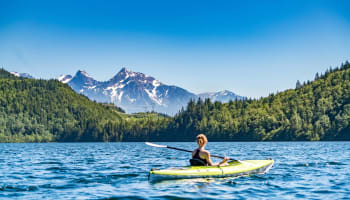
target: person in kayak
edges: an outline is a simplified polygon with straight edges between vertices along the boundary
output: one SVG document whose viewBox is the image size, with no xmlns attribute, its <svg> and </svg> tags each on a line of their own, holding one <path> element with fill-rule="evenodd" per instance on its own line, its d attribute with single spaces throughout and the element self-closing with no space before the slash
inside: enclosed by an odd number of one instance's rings
<svg viewBox="0 0 350 200">
<path fill-rule="evenodd" d="M 190 159 L 190 162 L 192 166 L 222 166 L 227 165 L 227 161 L 230 159 L 227 157 L 225 157 L 221 162 L 217 163 L 213 163 L 211 160 L 210 156 L 210 152 L 204 149 L 208 141 L 206 136 L 203 134 L 199 134 L 196 138 L 198 139 L 196 139 L 198 146 L 198 148 L 193 151 L 192 154 L 192 159 Z"/>
</svg>

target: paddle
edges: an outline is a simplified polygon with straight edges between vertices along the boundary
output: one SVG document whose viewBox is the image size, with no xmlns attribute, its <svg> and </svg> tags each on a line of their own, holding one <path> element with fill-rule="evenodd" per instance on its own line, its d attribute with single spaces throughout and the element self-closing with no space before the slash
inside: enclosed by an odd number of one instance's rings
<svg viewBox="0 0 350 200">
<path fill-rule="evenodd" d="M 155 147 L 163 148 L 167 148 L 181 151 L 192 153 L 193 151 L 183 149 L 169 146 L 165 145 L 161 145 L 148 142 L 145 142 L 146 144 L 147 145 Z M 225 158 L 221 156 L 211 155 L 211 157 L 214 157 L 223 159 Z M 233 159 L 229 159 L 229 160 L 241 162 L 241 161 Z"/>
</svg>

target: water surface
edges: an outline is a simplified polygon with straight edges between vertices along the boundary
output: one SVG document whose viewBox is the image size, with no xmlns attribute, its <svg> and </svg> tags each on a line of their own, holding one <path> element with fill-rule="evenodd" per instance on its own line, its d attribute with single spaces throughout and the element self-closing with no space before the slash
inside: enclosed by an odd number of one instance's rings
<svg viewBox="0 0 350 200">
<path fill-rule="evenodd" d="M 148 171 L 152 168 L 162 168 L 188 165 L 189 153 L 181 152 L 168 149 L 150 147 L 142 143 L 71 143 L 25 144 L 0 144 L 0 199 L 133 199 L 273 199 L 347 199 L 350 195 L 350 142 L 224 142 L 222 143 L 208 143 L 207 148 L 213 154 L 225 155 L 237 159 L 263 159 L 271 157 L 275 160 L 275 166 L 266 174 L 247 177 L 216 179 L 203 179 L 167 181 L 153 183 L 148 181 Z M 195 149 L 195 143 L 165 143 L 171 146 L 188 149 Z"/>
</svg>

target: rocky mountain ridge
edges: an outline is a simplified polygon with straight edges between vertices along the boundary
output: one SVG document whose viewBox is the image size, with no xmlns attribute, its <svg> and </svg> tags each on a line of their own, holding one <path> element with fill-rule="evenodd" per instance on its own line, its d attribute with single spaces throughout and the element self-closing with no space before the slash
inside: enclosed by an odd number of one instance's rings
<svg viewBox="0 0 350 200">
<path fill-rule="evenodd" d="M 170 115 L 174 115 L 183 107 L 185 108 L 190 99 L 209 98 L 213 101 L 227 102 L 231 100 L 240 100 L 244 98 L 230 91 L 226 90 L 218 92 L 195 94 L 187 90 L 180 87 L 164 84 L 152 77 L 140 72 L 134 72 L 123 67 L 117 74 L 107 81 L 98 81 L 96 80 L 84 70 L 78 70 L 74 76 L 68 75 L 62 75 L 57 78 L 60 82 L 68 84 L 73 90 L 88 97 L 90 99 L 98 102 L 113 103 L 117 106 L 123 108 L 128 113 L 145 112 L 154 111 Z M 25 73 L 13 73 L 14 75 L 24 77 L 33 77 Z"/>
</svg>

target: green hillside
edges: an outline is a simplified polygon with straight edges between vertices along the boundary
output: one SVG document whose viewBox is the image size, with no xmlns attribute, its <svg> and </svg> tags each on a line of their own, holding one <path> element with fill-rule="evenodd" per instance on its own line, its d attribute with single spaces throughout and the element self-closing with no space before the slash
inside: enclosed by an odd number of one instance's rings
<svg viewBox="0 0 350 200">
<path fill-rule="evenodd" d="M 141 130 L 144 123 L 148 123 L 152 124 L 152 119 L 161 119 L 164 117 L 153 117 L 151 118 L 146 115 L 128 115 L 121 113 L 121 109 L 107 104 L 101 104 L 90 101 L 87 97 L 77 94 L 68 85 L 63 84 L 56 80 L 38 80 L 22 78 L 17 78 L 1 68 L 0 75 L 0 142 L 43 142 L 66 141 L 70 142 L 81 141 L 114 141 L 127 140 L 133 140 L 136 134 L 140 139 L 144 133 L 149 133 Z"/>
<path fill-rule="evenodd" d="M 205 133 L 211 141 L 262 141 L 279 140 L 283 141 L 312 140 L 350 140 L 350 64 L 347 62 L 339 68 L 327 70 L 326 74 L 316 75 L 315 80 L 302 84 L 298 81 L 295 88 L 259 99 L 249 99 L 241 101 L 232 101 L 228 103 L 212 102 L 208 99 L 189 102 L 187 108 L 181 111 L 174 117 L 168 117 L 164 115 L 155 113 L 124 114 L 122 109 L 110 104 L 102 104 L 90 101 L 87 97 L 77 94 L 67 85 L 55 80 L 36 80 L 16 77 L 4 70 L 0 69 L 0 142 L 55 142 L 110 141 L 194 141 L 195 136 L 199 133 Z"/>
<path fill-rule="evenodd" d="M 284 141 L 305 140 L 350 140 L 350 64 L 347 62 L 339 68 L 327 70 L 324 75 L 317 74 L 314 81 L 302 84 L 298 81 L 296 85 L 296 89 L 291 89 L 256 100 L 235 101 L 224 104 L 218 102 L 212 103 L 209 99 L 189 102 L 187 109 L 175 116 L 167 131 L 177 136 L 176 138 L 184 138 L 187 140 L 192 141 L 196 134 L 200 132 L 206 133 L 213 140 L 246 140 L 251 141 L 280 140 Z"/>
</svg>

